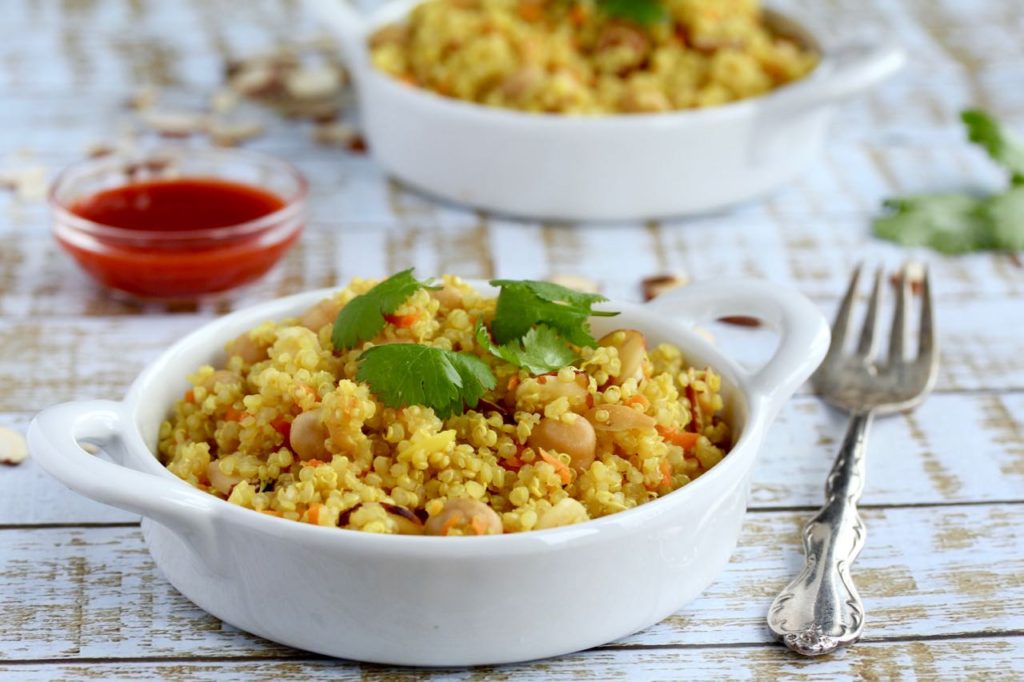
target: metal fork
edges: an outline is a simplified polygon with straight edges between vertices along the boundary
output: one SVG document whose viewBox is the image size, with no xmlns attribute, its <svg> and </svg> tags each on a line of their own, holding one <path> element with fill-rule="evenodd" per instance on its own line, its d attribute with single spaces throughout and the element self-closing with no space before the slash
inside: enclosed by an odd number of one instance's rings
<svg viewBox="0 0 1024 682">
<path fill-rule="evenodd" d="M 912 358 L 908 357 L 910 336 L 907 311 L 911 296 L 908 265 L 899 274 L 894 316 L 886 358 L 876 358 L 883 279 L 883 270 L 876 271 L 872 295 L 854 354 L 844 352 L 862 267 L 855 270 L 834 322 L 832 341 L 826 357 L 812 379 L 814 389 L 825 401 L 851 414 L 845 437 L 827 480 L 825 506 L 803 527 L 803 543 L 806 560 L 802 571 L 774 600 L 767 618 L 770 630 L 793 651 L 810 656 L 826 654 L 860 639 L 865 613 L 849 569 L 865 542 L 865 529 L 855 507 L 864 488 L 866 439 L 873 417 L 911 409 L 921 402 L 933 386 L 937 374 L 938 356 L 928 275 L 925 271 L 922 283 L 918 349 Z"/>
</svg>

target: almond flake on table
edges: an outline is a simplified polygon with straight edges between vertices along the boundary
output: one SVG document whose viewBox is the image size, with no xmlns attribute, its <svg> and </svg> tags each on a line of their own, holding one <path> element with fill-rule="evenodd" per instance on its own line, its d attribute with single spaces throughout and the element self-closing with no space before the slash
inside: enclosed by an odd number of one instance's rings
<svg viewBox="0 0 1024 682">
<path fill-rule="evenodd" d="M 27 444 L 24 437 L 19 433 L 8 428 L 0 427 L 0 465 L 15 466 L 21 463 L 27 458 L 28 454 Z"/>
<path fill-rule="evenodd" d="M 314 68 L 302 68 L 289 73 L 285 79 L 285 90 L 292 96 L 299 99 L 321 99 L 339 95 L 344 82 L 342 71 L 333 68 L 323 67 Z"/>
<path fill-rule="evenodd" d="M 265 126 L 257 121 L 225 121 L 217 119 L 212 119 L 207 130 L 210 139 L 215 145 L 225 147 L 236 146 L 243 142 L 261 135 L 265 132 Z"/>
<path fill-rule="evenodd" d="M 0 170 L 0 190 L 5 189 L 12 191 L 21 201 L 38 201 L 45 198 L 48 185 L 46 169 L 36 164 L 17 169 Z"/>
<path fill-rule="evenodd" d="M 643 279 L 641 283 L 644 301 L 649 301 L 671 290 L 685 285 L 689 283 L 689 277 L 683 274 L 677 273 L 665 273 L 667 274 L 654 275 Z"/>
<path fill-rule="evenodd" d="M 167 110 L 158 110 L 146 109 L 139 114 L 143 123 L 162 135 L 172 137 L 186 137 L 199 133 L 205 132 L 209 123 L 207 116 L 201 113 Z"/>
</svg>

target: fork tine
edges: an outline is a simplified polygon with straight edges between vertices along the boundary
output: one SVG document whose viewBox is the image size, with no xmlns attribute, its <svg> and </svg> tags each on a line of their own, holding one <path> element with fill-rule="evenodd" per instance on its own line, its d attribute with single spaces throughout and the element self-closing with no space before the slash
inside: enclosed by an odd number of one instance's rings
<svg viewBox="0 0 1024 682">
<path fill-rule="evenodd" d="M 906 310 L 909 304 L 910 291 L 909 272 L 909 263 L 905 263 L 900 270 L 898 277 L 896 305 L 894 315 L 890 337 L 888 358 L 890 365 L 900 364 L 905 358 L 908 344 L 909 331 L 907 321 Z"/>
<path fill-rule="evenodd" d="M 926 266 L 923 274 L 921 291 L 922 301 L 919 336 L 919 358 L 926 363 L 935 362 L 935 349 L 933 307 L 930 285 L 930 279 L 927 267 Z"/>
<path fill-rule="evenodd" d="M 883 270 L 880 266 L 876 271 L 869 305 L 861 332 L 857 349 L 857 354 L 864 357 L 870 357 L 875 346 L 877 324 L 880 313 L 880 301 L 882 290 Z"/>
<path fill-rule="evenodd" d="M 848 287 L 834 320 L 832 328 L 832 336 L 825 362 L 840 356 L 847 337 L 853 305 L 855 300 L 863 264 L 858 264 L 852 273 Z"/>
</svg>

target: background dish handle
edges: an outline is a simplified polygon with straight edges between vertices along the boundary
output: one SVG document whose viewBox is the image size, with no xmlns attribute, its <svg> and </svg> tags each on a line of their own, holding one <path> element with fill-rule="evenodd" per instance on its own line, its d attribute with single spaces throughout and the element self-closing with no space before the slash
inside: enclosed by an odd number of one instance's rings
<svg viewBox="0 0 1024 682">
<path fill-rule="evenodd" d="M 97 400 L 61 404 L 45 409 L 32 420 L 27 433 L 28 446 L 32 457 L 52 476 L 71 489 L 91 499 L 150 518 L 183 536 L 196 540 L 209 539 L 209 525 L 214 513 L 214 498 L 178 481 L 165 479 L 116 464 L 87 452 L 80 446 L 79 441 L 114 442 L 122 437 L 130 422 L 123 402 Z"/>
<path fill-rule="evenodd" d="M 904 66 L 906 59 L 905 51 L 895 43 L 864 40 L 850 42 L 828 49 L 825 59 L 817 69 L 806 78 L 783 88 L 770 100 L 771 104 L 765 113 L 787 117 L 804 111 L 839 102 L 866 90 L 892 76 Z"/>
<path fill-rule="evenodd" d="M 368 26 L 365 14 L 349 0 L 305 0 L 306 5 L 312 13 L 328 25 L 340 44 L 346 65 L 357 79 L 367 59 L 367 52 L 364 45 Z"/>
<path fill-rule="evenodd" d="M 827 322 L 815 305 L 797 291 L 763 281 L 741 281 L 723 282 L 718 281 L 692 284 L 667 293 L 646 304 L 650 309 L 681 320 L 690 327 L 726 316 L 738 315 L 755 317 L 775 329 L 779 336 L 778 345 L 771 359 L 760 369 L 752 372 L 742 370 L 754 398 L 764 400 L 767 421 L 773 419 L 782 405 L 817 368 L 828 349 L 830 334 Z"/>
</svg>

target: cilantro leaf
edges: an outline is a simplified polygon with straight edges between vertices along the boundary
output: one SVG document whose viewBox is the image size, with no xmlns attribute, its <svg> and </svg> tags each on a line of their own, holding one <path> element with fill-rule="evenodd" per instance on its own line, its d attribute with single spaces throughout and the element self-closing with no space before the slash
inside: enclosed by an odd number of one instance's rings
<svg viewBox="0 0 1024 682">
<path fill-rule="evenodd" d="M 488 366 L 476 356 L 413 343 L 400 343 L 372 347 L 361 354 L 356 379 L 367 383 L 375 395 L 387 406 L 396 408 L 411 405 L 421 405 L 432 408 L 437 416 L 443 419 L 475 406 L 486 391 L 495 388 L 496 379 Z"/>
<path fill-rule="evenodd" d="M 476 331 L 476 337 L 480 346 L 496 357 L 516 366 L 527 369 L 532 375 L 539 375 L 558 370 L 569 365 L 577 359 L 576 354 L 560 334 L 546 325 L 539 325 L 529 330 L 522 338 L 500 345 L 493 344 L 486 328 L 478 321 Z"/>
<path fill-rule="evenodd" d="M 666 17 L 665 7 L 660 0 L 598 0 L 598 5 L 607 16 L 631 21 L 640 25 L 648 25 L 660 22 Z"/>
<path fill-rule="evenodd" d="M 1024 186 L 1018 186 L 990 198 L 983 207 L 985 215 L 991 223 L 991 238 L 995 248 L 1006 250 L 1024 250 Z"/>
<path fill-rule="evenodd" d="M 596 341 L 591 334 L 588 321 L 590 316 L 613 316 L 619 313 L 592 311 L 593 304 L 607 300 L 604 296 L 580 292 L 552 283 L 527 280 L 492 280 L 489 284 L 501 288 L 492 329 L 497 343 L 504 344 L 523 337 L 537 324 L 546 324 L 558 332 L 568 341 L 578 346 L 596 346 Z"/>
<path fill-rule="evenodd" d="M 342 308 L 335 321 L 332 333 L 332 344 L 337 349 L 349 349 L 376 336 L 384 328 L 386 321 L 384 316 L 394 313 L 410 296 L 421 288 L 430 287 L 429 281 L 418 281 L 412 275 L 413 269 L 409 268 L 380 282 L 365 293 L 355 297 Z"/>
<path fill-rule="evenodd" d="M 983 147 L 992 159 L 1011 173 L 1011 181 L 1013 185 L 1024 185 L 1024 142 L 987 113 L 980 110 L 967 110 L 961 113 L 961 119 L 967 129 L 969 140 Z"/>
<path fill-rule="evenodd" d="M 927 246 L 946 254 L 962 253 L 990 247 L 990 229 L 983 211 L 984 200 L 964 194 L 936 194 L 885 200 L 883 205 L 889 212 L 874 221 L 874 231 L 877 236 L 908 246 Z"/>
</svg>

